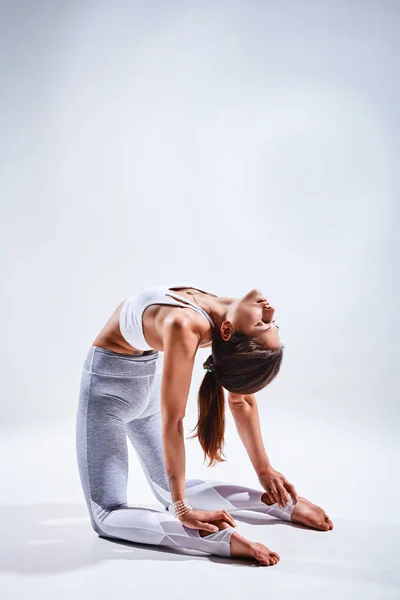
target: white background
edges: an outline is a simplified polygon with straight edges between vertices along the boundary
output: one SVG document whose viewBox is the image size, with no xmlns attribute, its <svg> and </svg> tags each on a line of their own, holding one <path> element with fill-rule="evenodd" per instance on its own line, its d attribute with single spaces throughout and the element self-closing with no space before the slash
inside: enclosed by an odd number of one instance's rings
<svg viewBox="0 0 400 600">
<path fill-rule="evenodd" d="M 23 594 L 33 583 L 17 576 L 53 573 L 53 577 L 33 578 L 38 594 L 52 594 L 61 577 L 63 594 L 73 590 L 82 567 L 90 569 L 98 596 L 118 579 L 122 594 L 130 590 L 128 571 L 114 560 L 112 570 L 93 571 L 96 553 L 107 559 L 110 544 L 90 531 L 75 460 L 74 423 L 82 362 L 96 335 L 119 303 L 127 296 L 159 282 L 189 281 L 219 295 L 239 297 L 258 286 L 275 307 L 285 353 L 279 378 L 257 395 L 265 445 L 273 466 L 285 474 L 301 494 L 324 508 L 334 521 L 335 530 L 324 534 L 289 527 L 243 528 L 243 532 L 279 552 L 282 559 L 274 569 L 259 569 L 273 586 L 267 590 L 248 567 L 226 571 L 227 565 L 190 557 L 196 569 L 232 580 L 232 599 L 243 589 L 256 595 L 270 590 L 274 598 L 289 597 L 300 583 L 308 597 L 397 598 L 394 569 L 400 531 L 398 465 L 399 207 L 399 2 L 386 0 L 143 2 L 81 1 L 1 2 L 0 35 L 1 130 L 0 141 L 2 307 L 1 314 L 1 443 L 2 513 L 9 538 L 2 548 L 5 597 Z M 228 413 L 225 464 L 207 470 L 197 440 L 187 441 L 188 477 L 210 477 L 258 487 L 257 480 Z M 196 395 L 208 351 L 199 351 L 185 421 L 187 435 L 196 424 Z M 154 502 L 132 453 L 130 492 L 132 502 Z M 173 560 L 181 577 L 181 557 L 152 550 L 148 554 L 148 569 L 157 574 L 158 560 Z M 160 572 L 160 594 L 175 589 L 172 571 Z M 60 522 L 50 536 L 38 524 L 55 512 Z M 89 555 L 73 561 L 85 538 Z M 195 598 L 211 594 L 205 582 Z M 135 547 L 121 546 L 125 553 L 135 553 Z"/>
</svg>

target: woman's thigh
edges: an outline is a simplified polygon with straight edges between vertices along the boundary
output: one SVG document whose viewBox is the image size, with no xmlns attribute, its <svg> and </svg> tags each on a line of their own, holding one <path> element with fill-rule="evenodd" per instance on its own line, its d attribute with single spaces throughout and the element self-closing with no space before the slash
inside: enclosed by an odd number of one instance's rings
<svg viewBox="0 0 400 600">
<path fill-rule="evenodd" d="M 127 501 L 128 455 L 126 433 L 126 423 L 146 408 L 149 396 L 149 376 L 154 370 L 154 360 L 150 362 L 140 357 L 125 359 L 110 351 L 92 346 L 86 358 L 82 372 L 76 424 L 76 446 L 79 470 L 86 500 L 90 510 L 92 501 L 102 508 L 107 508 L 124 505 Z"/>
<path fill-rule="evenodd" d="M 165 506 L 172 501 L 169 483 L 166 471 L 162 438 L 162 421 L 160 399 L 160 394 L 163 360 L 163 354 L 160 353 L 154 373 L 149 376 L 149 396 L 146 408 L 141 415 L 126 424 L 127 434 L 136 452 L 147 480 L 156 498 Z M 186 490 L 202 483 L 203 479 L 186 479 L 185 484 Z"/>
</svg>

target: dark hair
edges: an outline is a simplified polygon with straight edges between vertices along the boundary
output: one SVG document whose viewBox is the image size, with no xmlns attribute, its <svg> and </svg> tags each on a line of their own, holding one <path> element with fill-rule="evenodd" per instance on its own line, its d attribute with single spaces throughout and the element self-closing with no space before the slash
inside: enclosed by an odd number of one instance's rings
<svg viewBox="0 0 400 600">
<path fill-rule="evenodd" d="M 223 340 L 218 329 L 215 333 L 212 345 L 212 354 L 206 362 L 212 361 L 213 370 L 206 372 L 198 392 L 198 422 L 194 430 L 198 430 L 190 438 L 198 437 L 204 452 L 204 460 L 208 457 L 210 462 L 207 466 L 212 466 L 217 462 L 225 462 L 222 450 L 224 444 L 225 422 L 225 399 L 224 388 L 233 393 L 250 395 L 266 387 L 278 375 L 281 365 L 284 347 L 282 344 L 276 349 L 267 348 L 257 337 L 235 332 L 227 342 Z"/>
</svg>

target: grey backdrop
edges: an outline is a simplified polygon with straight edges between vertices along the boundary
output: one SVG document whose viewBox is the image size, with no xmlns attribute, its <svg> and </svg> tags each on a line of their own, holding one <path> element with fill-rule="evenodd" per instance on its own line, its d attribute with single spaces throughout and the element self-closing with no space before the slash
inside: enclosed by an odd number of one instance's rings
<svg viewBox="0 0 400 600">
<path fill-rule="evenodd" d="M 2 287 L 0 319 L 1 402 L 0 409 L 1 565 L 4 597 L 70 598 L 72 589 L 85 590 L 99 600 L 134 590 L 136 597 L 146 597 L 150 577 L 155 597 L 176 597 L 178 583 L 190 586 L 192 600 L 215 597 L 215 581 L 230 581 L 224 591 L 233 600 L 268 593 L 273 598 L 301 597 L 332 599 L 398 599 L 399 579 L 398 443 L 399 229 L 399 2 L 386 0 L 144 1 L 18 1 L 0 2 L 0 223 Z M 152 548 L 123 547 L 100 539 L 91 530 L 76 466 L 74 429 L 81 367 L 91 343 L 116 306 L 127 296 L 153 284 L 183 281 L 221 295 L 240 296 L 257 286 L 275 306 L 285 352 L 281 373 L 271 385 L 257 394 L 263 437 L 271 463 L 295 485 L 298 493 L 326 509 L 336 528 L 327 534 L 298 528 L 240 525 L 241 533 L 279 552 L 282 561 L 266 572 L 230 566 L 229 578 L 219 561 L 177 555 Z M 186 441 L 188 477 L 216 478 L 254 487 L 260 486 L 227 412 L 226 463 L 207 469 L 197 440 Z M 155 502 L 131 447 L 129 501 L 148 505 Z M 197 419 L 196 391 L 204 374 L 201 364 L 210 351 L 201 350 L 195 365 L 185 422 L 188 435 Z"/>
<path fill-rule="evenodd" d="M 100 600 L 132 589 L 143 598 L 151 578 L 155 597 L 177 597 L 177 581 L 190 586 L 192 600 L 215 597 L 215 582 L 224 577 L 229 598 L 259 597 L 261 592 L 280 599 L 304 593 L 307 598 L 397 598 L 399 541 L 398 481 L 399 189 L 399 2 L 386 0 L 145 1 L 18 1 L 0 2 L 0 223 L 2 287 L 0 319 L 1 402 L 0 409 L 1 565 L 2 597 L 70 597 L 71 589 L 85 590 Z M 279 552 L 282 561 L 269 572 L 267 590 L 264 570 L 230 568 L 228 577 L 219 561 L 177 556 L 151 548 L 123 547 L 97 538 L 91 530 L 76 466 L 74 429 L 81 368 L 87 351 L 106 320 L 123 299 L 151 284 L 186 281 L 220 295 L 239 296 L 258 286 L 275 307 L 285 353 L 281 374 L 271 385 L 257 394 L 263 437 L 271 463 L 295 485 L 298 493 L 323 507 L 335 523 L 335 530 L 325 534 L 300 528 L 239 526 L 241 533 Z M 187 441 L 187 476 L 220 479 L 254 487 L 260 486 L 227 412 L 226 463 L 207 469 L 197 440 Z M 129 501 L 148 504 L 155 502 L 131 447 Z M 197 419 L 196 391 L 204 374 L 201 364 L 209 351 L 201 350 L 195 366 L 185 422 L 188 435 Z"/>
<path fill-rule="evenodd" d="M 267 404 L 271 395 L 283 410 L 361 427 L 378 423 L 390 433 L 398 423 L 398 271 L 399 113 L 397 1 L 332 2 L 25 2 L 2 3 L 1 36 L 1 226 L 3 286 L 1 320 L 2 403 L 1 421 L 8 424 L 59 419 L 73 416 L 78 374 L 84 355 L 105 320 L 123 298 L 154 282 L 184 279 L 207 282 L 212 292 L 239 296 L 258 285 L 274 305 L 287 353 L 279 380 L 259 395 Z"/>
</svg>

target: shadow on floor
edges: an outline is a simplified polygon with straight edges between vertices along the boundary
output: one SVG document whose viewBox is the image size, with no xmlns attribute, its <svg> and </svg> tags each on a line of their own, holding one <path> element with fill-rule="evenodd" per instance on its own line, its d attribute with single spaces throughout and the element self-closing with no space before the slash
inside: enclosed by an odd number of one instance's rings
<svg viewBox="0 0 400 600">
<path fill-rule="evenodd" d="M 85 505 L 81 504 L 35 505 L 1 505 L 0 571 L 4 573 L 43 574 L 61 573 L 93 566 L 104 561 L 117 559 L 171 561 L 206 560 L 233 567 L 248 567 L 250 563 L 246 560 L 231 559 L 209 555 L 191 550 L 169 548 L 101 538 L 92 530 Z M 383 584 L 396 589 L 400 586 L 400 570 L 398 566 L 400 526 L 344 519 L 333 519 L 335 527 L 332 531 L 324 532 L 313 530 L 268 516 L 248 511 L 234 511 L 235 520 L 258 526 L 251 539 L 264 542 L 265 534 L 257 536 L 260 527 L 280 525 L 293 528 L 293 535 L 285 538 L 285 556 L 276 548 L 271 548 L 280 554 L 279 571 L 293 575 L 323 577 L 333 577 L 353 582 L 367 582 Z M 162 511 L 162 507 L 147 505 L 149 509 Z"/>
</svg>

